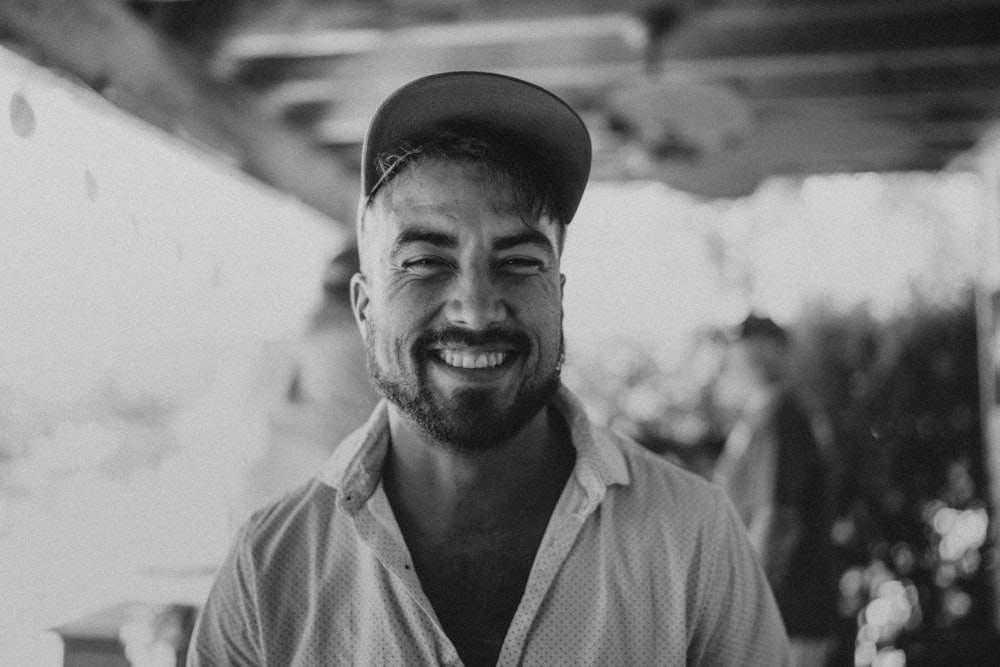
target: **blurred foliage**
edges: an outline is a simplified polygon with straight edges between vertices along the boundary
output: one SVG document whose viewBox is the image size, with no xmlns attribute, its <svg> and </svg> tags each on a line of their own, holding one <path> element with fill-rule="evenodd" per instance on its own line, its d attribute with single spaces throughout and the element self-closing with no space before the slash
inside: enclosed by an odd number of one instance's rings
<svg viewBox="0 0 1000 667">
<path fill-rule="evenodd" d="M 830 534 L 837 553 L 844 640 L 836 665 L 898 665 L 902 650 L 909 665 L 953 665 L 959 644 L 966 652 L 962 664 L 977 665 L 991 634 L 993 605 L 990 582 L 995 556 L 988 538 L 988 507 L 979 406 L 978 361 L 974 299 L 971 287 L 956 300 L 915 299 L 913 308 L 880 320 L 863 304 L 846 311 L 821 300 L 812 302 L 790 328 L 794 339 L 793 377 L 816 414 L 816 426 L 828 466 Z M 726 429 L 725 418 L 712 403 L 712 384 L 721 352 L 716 333 L 701 331 L 677 366 L 667 368 L 640 344 L 621 340 L 608 345 L 602 358 L 581 366 L 571 378 L 595 418 L 636 438 L 640 443 L 706 475 L 721 447 Z"/>
<path fill-rule="evenodd" d="M 592 419 L 629 436 L 647 448 L 699 473 L 706 474 L 724 439 L 724 421 L 713 404 L 711 395 L 712 383 L 721 359 L 721 349 L 712 332 L 704 331 L 687 342 L 688 348 L 678 356 L 679 362 L 667 365 L 642 342 L 628 338 L 607 341 L 598 355 L 582 360 L 576 359 L 565 368 L 564 381 L 580 395 Z"/>
<path fill-rule="evenodd" d="M 988 542 L 988 508 L 979 402 L 978 361 L 974 299 L 971 289 L 958 304 L 943 305 L 917 300 L 912 310 L 879 322 L 862 306 L 842 314 L 818 304 L 807 309 L 796 328 L 798 344 L 795 368 L 801 385 L 810 392 L 828 423 L 832 522 L 831 533 L 840 561 L 841 613 L 849 624 L 858 624 L 856 652 L 873 655 L 888 646 L 908 647 L 909 664 L 954 664 L 955 654 L 933 658 L 927 643 L 968 645 L 970 635 L 985 643 L 992 625 L 992 591 L 989 580 L 995 554 Z M 857 653 L 853 664 L 874 664 Z"/>
</svg>

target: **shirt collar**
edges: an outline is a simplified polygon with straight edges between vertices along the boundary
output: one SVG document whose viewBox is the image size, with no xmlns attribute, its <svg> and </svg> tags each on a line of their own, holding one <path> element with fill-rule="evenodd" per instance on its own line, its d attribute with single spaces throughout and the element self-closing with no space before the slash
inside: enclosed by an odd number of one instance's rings
<svg viewBox="0 0 1000 667">
<path fill-rule="evenodd" d="M 616 484 L 627 485 L 631 480 L 623 453 L 607 432 L 596 428 L 590 421 L 581 402 L 567 387 L 561 386 L 550 403 L 565 419 L 577 454 L 573 474 L 584 493 L 582 506 L 578 513 L 589 514 L 601 502 L 609 486 Z M 388 403 L 383 399 L 376 407 L 366 424 L 350 435 L 337 448 L 319 473 L 320 481 L 338 490 L 338 504 L 351 515 L 367 501 L 378 485 L 389 442 Z"/>
</svg>

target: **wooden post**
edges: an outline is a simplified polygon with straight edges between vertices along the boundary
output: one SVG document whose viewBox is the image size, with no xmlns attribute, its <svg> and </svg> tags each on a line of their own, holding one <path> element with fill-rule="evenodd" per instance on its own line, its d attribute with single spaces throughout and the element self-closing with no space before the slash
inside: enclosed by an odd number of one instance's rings
<svg viewBox="0 0 1000 667">
<path fill-rule="evenodd" d="M 991 140 L 984 141 L 978 156 L 979 171 L 984 181 L 986 193 L 981 238 L 981 251 L 979 276 L 976 287 L 976 302 L 979 354 L 981 409 L 985 473 L 990 514 L 990 544 L 995 553 L 1000 547 L 1000 423 L 1000 393 L 997 388 L 1000 381 L 1000 292 L 1000 135 Z M 1000 568 L 993 567 L 990 571 L 993 589 L 993 615 L 994 629 L 1000 634 Z"/>
</svg>

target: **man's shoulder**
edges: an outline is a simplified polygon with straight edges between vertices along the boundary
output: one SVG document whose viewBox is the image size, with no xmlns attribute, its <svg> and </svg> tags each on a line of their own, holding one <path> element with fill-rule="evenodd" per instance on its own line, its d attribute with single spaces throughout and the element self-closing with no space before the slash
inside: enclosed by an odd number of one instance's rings
<svg viewBox="0 0 1000 667">
<path fill-rule="evenodd" d="M 674 491 L 669 495 L 690 494 L 698 498 L 718 495 L 718 488 L 703 477 L 644 447 L 625 434 L 595 421 L 582 402 L 571 390 L 564 386 L 556 396 L 554 403 L 566 419 L 578 450 L 599 463 L 598 467 L 604 470 L 605 481 L 632 492 L 659 494 L 666 490 Z"/>
<path fill-rule="evenodd" d="M 314 477 L 298 485 L 279 497 L 252 512 L 243 525 L 242 538 L 246 547 L 255 552 L 274 550 L 284 542 L 301 540 L 304 535 L 320 530 L 329 525 L 336 510 L 337 490 Z"/>
<path fill-rule="evenodd" d="M 594 427 L 597 438 L 608 446 L 620 451 L 628 469 L 630 481 L 623 489 L 650 502 L 669 505 L 673 507 L 682 506 L 716 507 L 725 496 L 717 486 L 703 477 L 660 454 L 653 452 L 622 433 L 602 427 Z"/>
<path fill-rule="evenodd" d="M 670 553 L 668 559 L 678 563 L 705 558 L 716 558 L 718 549 L 726 550 L 742 529 L 729 501 L 721 488 L 697 474 L 619 434 L 612 433 L 605 443 L 621 451 L 629 473 L 628 483 L 610 485 L 600 509 L 602 521 L 606 520 L 621 537 L 628 536 L 628 541 L 623 553 L 639 559 L 648 558 L 650 553 Z"/>
</svg>

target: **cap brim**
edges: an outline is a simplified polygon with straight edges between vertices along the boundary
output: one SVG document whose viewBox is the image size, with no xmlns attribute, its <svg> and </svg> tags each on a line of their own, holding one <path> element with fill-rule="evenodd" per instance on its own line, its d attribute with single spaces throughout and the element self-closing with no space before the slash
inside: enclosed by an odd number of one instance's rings
<svg viewBox="0 0 1000 667">
<path fill-rule="evenodd" d="M 535 85 L 512 77 L 487 72 L 447 72 L 418 79 L 397 90 L 379 107 L 368 129 L 362 152 L 362 193 L 367 196 L 380 178 L 374 159 L 386 149 L 419 133 L 432 125 L 452 122 L 473 123 L 532 148 L 532 159 L 543 161 L 546 172 L 552 175 L 560 190 L 559 196 L 567 223 L 575 214 L 589 177 L 591 162 L 591 142 L 585 124 L 569 105 L 553 94 Z"/>
</svg>

